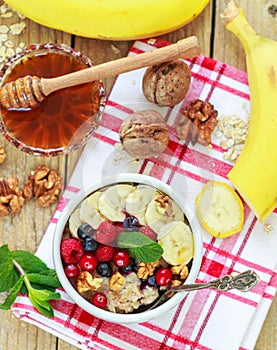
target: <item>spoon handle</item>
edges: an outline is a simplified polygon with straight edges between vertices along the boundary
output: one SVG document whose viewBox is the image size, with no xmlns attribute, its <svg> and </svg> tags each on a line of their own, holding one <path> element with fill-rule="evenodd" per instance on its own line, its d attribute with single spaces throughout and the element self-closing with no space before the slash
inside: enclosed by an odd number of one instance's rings
<svg viewBox="0 0 277 350">
<path fill-rule="evenodd" d="M 168 45 L 167 46 L 136 55 L 130 56 L 107 62 L 78 71 L 54 78 L 41 78 L 41 88 L 45 96 L 49 95 L 50 93 L 63 88 L 73 86 L 84 83 L 91 82 L 95 80 L 99 80 L 137 69 L 158 64 L 180 58 L 190 58 L 198 56 L 200 54 L 199 43 L 197 37 L 193 36 L 179 40 L 177 43 Z"/>
<path fill-rule="evenodd" d="M 252 270 L 248 270 L 244 272 L 237 275 L 227 275 L 209 282 L 207 283 L 200 283 L 186 284 L 174 287 L 167 290 L 149 309 L 150 310 L 158 306 L 164 302 L 168 299 L 168 294 L 174 292 L 182 292 L 195 291 L 207 288 L 214 289 L 222 291 L 227 291 L 231 289 L 236 289 L 240 291 L 246 292 L 253 288 L 260 280 L 260 279 L 256 272 Z"/>
<path fill-rule="evenodd" d="M 259 281 L 259 277 L 255 271 L 251 270 L 248 270 L 244 272 L 237 275 L 227 275 L 207 283 L 190 284 L 186 284 L 169 289 L 167 291 L 176 292 L 187 291 L 198 290 L 206 288 L 210 288 L 215 289 L 222 291 L 227 291 L 231 289 L 236 289 L 244 292 L 248 291 L 254 287 Z"/>
</svg>

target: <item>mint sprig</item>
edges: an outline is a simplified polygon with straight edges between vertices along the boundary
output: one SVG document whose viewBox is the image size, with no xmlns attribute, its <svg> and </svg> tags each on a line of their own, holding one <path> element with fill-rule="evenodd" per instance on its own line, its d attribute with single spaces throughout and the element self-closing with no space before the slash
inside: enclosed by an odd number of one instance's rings
<svg viewBox="0 0 277 350">
<path fill-rule="evenodd" d="M 0 249 L 0 291 L 6 296 L 4 302 L 0 305 L 0 309 L 6 310 L 10 309 L 16 298 L 19 293 L 28 294 L 30 300 L 33 305 L 39 312 L 48 317 L 53 317 L 54 315 L 53 309 L 49 301 L 60 299 L 60 294 L 54 291 L 61 286 L 56 274 L 56 271 L 47 267 L 45 263 L 32 253 L 21 250 L 10 251 L 7 245 L 3 245 Z"/>
<path fill-rule="evenodd" d="M 118 246 L 124 249 L 128 249 L 130 255 L 140 261 L 145 263 L 149 263 L 153 262 L 157 260 L 162 256 L 163 252 L 163 248 L 156 242 L 155 242 L 141 232 L 135 232 L 123 232 L 119 234 L 118 239 Z"/>
</svg>

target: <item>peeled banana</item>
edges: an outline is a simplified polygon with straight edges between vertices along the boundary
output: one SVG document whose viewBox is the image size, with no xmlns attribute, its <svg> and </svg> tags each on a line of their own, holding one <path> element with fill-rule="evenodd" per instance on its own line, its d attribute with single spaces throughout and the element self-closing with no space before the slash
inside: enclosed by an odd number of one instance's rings
<svg viewBox="0 0 277 350">
<path fill-rule="evenodd" d="M 161 227 L 158 237 L 158 243 L 162 246 L 163 250 L 163 256 L 164 260 L 170 264 L 175 265 L 184 265 L 188 263 L 192 259 L 194 251 L 193 235 L 188 225 L 187 225 L 182 221 L 172 221 Z"/>
<path fill-rule="evenodd" d="M 5 0 L 7 4 L 27 17 L 40 24 L 56 29 L 80 36 L 103 39 L 116 40 L 132 40 L 140 38 L 146 38 L 163 34 L 174 30 L 181 27 L 199 15 L 211 0 L 116 0 L 38 0 L 34 1 L 20 0 Z"/>
<path fill-rule="evenodd" d="M 228 177 L 249 206 L 253 211 L 258 219 L 263 222 L 276 207 L 277 203 L 277 183 L 276 179 L 277 173 L 277 110 L 276 106 L 277 96 L 277 42 L 261 36 L 257 34 L 247 21 L 241 8 L 233 0 L 229 0 L 227 7 L 222 16 L 225 21 L 226 28 L 235 34 L 241 42 L 245 51 L 248 77 L 250 92 L 250 103 L 251 109 L 250 124 L 245 145 L 242 152 L 234 166 L 228 175 Z"/>
</svg>

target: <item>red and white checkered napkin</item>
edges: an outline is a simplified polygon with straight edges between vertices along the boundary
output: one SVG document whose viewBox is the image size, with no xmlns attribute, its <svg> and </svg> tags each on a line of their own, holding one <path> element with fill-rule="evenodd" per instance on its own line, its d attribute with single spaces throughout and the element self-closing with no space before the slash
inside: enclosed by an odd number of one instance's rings
<svg viewBox="0 0 277 350">
<path fill-rule="evenodd" d="M 14 313 L 24 320 L 32 323 L 82 349 L 140 349 L 144 350 L 167 349 L 185 349 L 218 350 L 253 349 L 260 330 L 276 291 L 277 285 L 276 267 L 277 263 L 276 247 L 277 243 L 277 216 L 274 212 L 267 221 L 273 228 L 272 233 L 266 233 L 263 227 L 245 205 L 245 225 L 241 233 L 222 240 L 213 238 L 203 231 L 204 251 L 203 261 L 197 282 L 204 282 L 232 272 L 242 272 L 252 268 L 260 275 L 261 281 L 253 290 L 247 293 L 232 291 L 223 293 L 212 290 L 205 290 L 188 293 L 180 304 L 165 315 L 150 322 L 126 325 L 110 323 L 93 317 L 75 305 L 65 293 L 61 292 L 62 300 L 54 302 L 55 319 L 47 319 L 36 312 L 31 305 L 27 297 L 19 297 L 13 307 Z M 169 184 L 180 193 L 193 210 L 195 198 L 204 183 L 212 179 L 224 181 L 233 164 L 223 158 L 224 151 L 220 146 L 220 140 L 214 132 L 213 137 L 212 149 L 198 145 L 191 147 L 179 142 L 174 133 L 177 114 L 191 101 L 198 98 L 212 102 L 220 115 L 237 115 L 244 118 L 249 108 L 249 93 L 246 74 L 215 60 L 201 56 L 188 62 L 192 71 L 192 82 L 190 90 L 184 102 L 173 109 L 162 108 L 146 102 L 141 90 L 141 81 L 144 69 L 120 75 L 109 97 L 105 114 L 95 137 L 86 145 L 37 253 L 49 266 L 53 266 L 51 250 L 51 243 L 56 223 L 62 210 L 66 204 L 82 186 L 93 182 L 101 178 L 123 172 L 136 172 L 143 173 L 156 177 Z M 142 161 L 132 161 L 123 150 L 116 146 L 119 142 L 118 132 L 122 120 L 133 110 L 154 108 L 161 112 L 166 118 L 171 133 L 169 146 L 166 152 L 154 159 Z M 137 41 L 130 51 L 131 56 L 169 43 L 159 40 Z"/>
</svg>

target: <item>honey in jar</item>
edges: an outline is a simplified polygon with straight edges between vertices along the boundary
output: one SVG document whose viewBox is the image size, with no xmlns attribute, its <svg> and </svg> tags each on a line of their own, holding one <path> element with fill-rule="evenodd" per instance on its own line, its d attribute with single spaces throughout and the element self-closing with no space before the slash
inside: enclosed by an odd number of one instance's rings
<svg viewBox="0 0 277 350">
<path fill-rule="evenodd" d="M 5 137 L 18 148 L 28 153 L 49 156 L 64 154 L 81 146 L 90 138 L 100 121 L 104 106 L 104 89 L 102 81 L 94 81 L 94 82 L 82 84 L 53 92 L 42 101 L 38 106 L 28 109 L 11 109 L 9 110 L 1 109 L 1 115 L 0 126 Z M 64 45 L 50 44 L 36 45 L 31 46 L 17 59 L 8 63 L 2 78 L 2 84 L 15 80 L 20 77 L 28 75 L 48 78 L 60 76 L 69 73 L 86 68 L 92 65 L 89 59 L 78 52 Z"/>
</svg>

